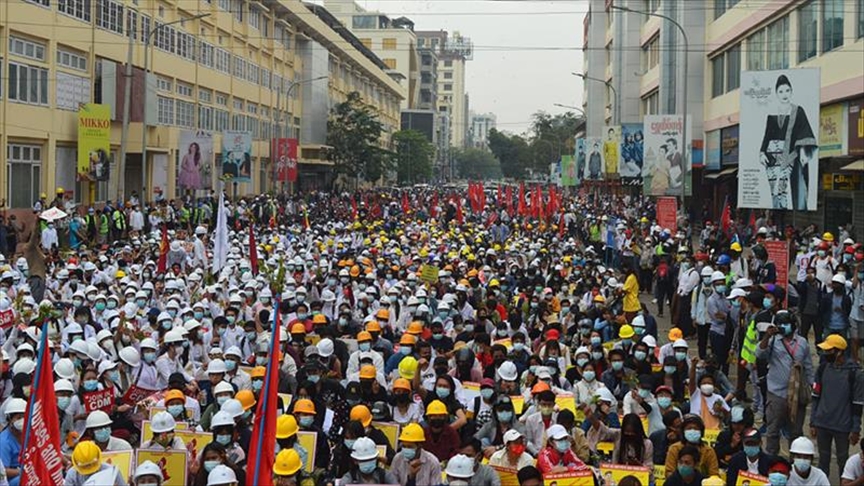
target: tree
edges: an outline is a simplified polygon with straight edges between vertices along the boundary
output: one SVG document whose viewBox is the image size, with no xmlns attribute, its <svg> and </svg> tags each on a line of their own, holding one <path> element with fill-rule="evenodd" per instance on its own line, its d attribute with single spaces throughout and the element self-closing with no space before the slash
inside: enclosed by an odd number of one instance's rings
<svg viewBox="0 0 864 486">
<path fill-rule="evenodd" d="M 411 184 L 423 182 L 427 182 L 432 176 L 434 148 L 421 132 L 414 130 L 403 130 L 393 134 L 392 140 L 394 146 L 393 161 L 397 174 L 398 184 Z"/>
<path fill-rule="evenodd" d="M 492 153 L 498 160 L 500 164 L 500 168 L 504 177 L 520 179 L 524 177 L 526 169 L 530 168 L 532 164 L 532 157 L 530 148 L 525 138 L 519 135 L 510 135 L 499 131 L 494 128 L 490 130 L 488 138 L 488 145 Z"/>
<path fill-rule="evenodd" d="M 502 176 L 501 164 L 497 158 L 491 153 L 484 150 L 473 148 L 466 148 L 468 149 L 454 150 L 453 155 L 453 159 L 461 178 L 466 179 L 484 180 L 497 179 Z"/>
<path fill-rule="evenodd" d="M 334 106 L 327 124 L 327 144 L 331 147 L 328 151 L 328 158 L 334 162 L 336 172 L 355 179 L 361 179 L 371 182 L 379 180 L 388 168 L 389 159 L 378 145 L 383 126 L 372 109 L 362 101 L 358 92 L 351 92 L 345 101 Z"/>
</svg>

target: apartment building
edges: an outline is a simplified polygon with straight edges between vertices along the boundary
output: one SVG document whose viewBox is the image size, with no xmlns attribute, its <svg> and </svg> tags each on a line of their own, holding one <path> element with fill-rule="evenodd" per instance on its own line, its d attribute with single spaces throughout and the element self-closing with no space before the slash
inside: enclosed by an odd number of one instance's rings
<svg viewBox="0 0 864 486">
<path fill-rule="evenodd" d="M 445 31 L 418 31 L 418 48 L 429 48 L 436 52 L 438 60 L 437 69 L 437 110 L 448 117 L 449 133 L 449 145 L 454 147 L 465 148 L 470 121 L 468 117 L 468 106 L 466 94 L 466 62 L 473 58 L 473 45 L 470 39 L 457 32 L 451 34 Z"/>
<path fill-rule="evenodd" d="M 9 2 L 0 11 L 0 54 L 4 72 L 0 110 L 0 162 L 8 168 L 0 173 L 0 196 L 9 208 L 29 208 L 42 192 L 53 194 L 57 186 L 73 193 L 77 202 L 92 203 L 146 190 L 146 200 L 157 186 L 169 197 L 181 195 L 177 184 L 181 130 L 212 131 L 217 162 L 223 130 L 249 131 L 252 135 L 251 182 L 238 184 L 239 194 L 260 192 L 273 188 L 269 140 L 276 136 L 299 138 L 299 188 L 320 184 L 320 173 L 332 173 L 332 166 L 322 154 L 329 108 L 349 91 L 359 91 L 388 127 L 398 127 L 402 90 L 370 53 L 365 53 L 337 31 L 297 0 L 266 0 L 260 3 L 243 0 L 26 0 Z M 83 103 L 102 103 L 111 106 L 111 178 L 94 184 L 76 182 L 78 108 Z M 132 63 L 130 124 L 125 165 L 118 165 L 123 113 L 125 66 L 131 42 Z M 142 132 L 147 127 L 147 157 L 142 162 Z M 145 52 L 149 52 L 149 75 L 144 76 Z M 314 98 L 324 103 L 311 109 Z M 152 39 L 148 50 L 143 42 Z"/>
<path fill-rule="evenodd" d="M 470 138 L 470 147 L 489 151 L 488 142 L 488 138 L 490 130 L 496 128 L 497 117 L 493 113 L 477 114 L 472 113 L 470 117 L 471 121 Z"/>
</svg>

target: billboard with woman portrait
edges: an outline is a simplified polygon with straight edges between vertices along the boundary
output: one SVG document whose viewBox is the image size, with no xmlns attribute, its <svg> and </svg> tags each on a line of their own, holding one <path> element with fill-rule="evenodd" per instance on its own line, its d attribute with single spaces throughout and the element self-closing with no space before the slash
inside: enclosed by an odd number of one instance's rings
<svg viewBox="0 0 864 486">
<path fill-rule="evenodd" d="M 211 189 L 212 184 L 212 178 L 214 171 L 214 165 L 213 138 L 212 133 L 205 131 L 181 130 L 180 135 L 179 147 L 178 186 L 187 190 Z"/>
</svg>

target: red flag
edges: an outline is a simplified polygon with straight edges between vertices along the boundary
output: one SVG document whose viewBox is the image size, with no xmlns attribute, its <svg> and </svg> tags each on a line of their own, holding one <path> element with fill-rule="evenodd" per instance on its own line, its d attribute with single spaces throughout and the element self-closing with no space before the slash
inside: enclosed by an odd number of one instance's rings
<svg viewBox="0 0 864 486">
<path fill-rule="evenodd" d="M 752 228 L 752 234 L 754 235 L 758 232 L 758 228 L 756 226 L 756 221 L 755 210 L 751 209 L 750 213 L 750 217 L 749 221 L 748 226 Z"/>
<path fill-rule="evenodd" d="M 525 191 L 524 182 L 520 182 L 519 191 L 518 198 L 519 196 L 518 203 L 518 214 L 521 216 L 525 216 L 527 213 L 525 198 Z"/>
<path fill-rule="evenodd" d="M 401 202 L 403 214 L 408 214 L 410 211 L 410 206 L 407 194 L 407 192 L 403 192 L 402 194 L 402 198 Z"/>
<path fill-rule="evenodd" d="M 455 198 L 454 196 L 456 207 L 456 218 L 459 225 L 463 225 L 464 217 L 462 207 L 461 198 L 457 196 Z"/>
<path fill-rule="evenodd" d="M 257 251 L 257 247 L 254 232 L 254 225 L 250 224 L 249 227 L 249 253 L 251 270 L 253 275 L 257 276 L 259 272 L 258 256 Z"/>
<path fill-rule="evenodd" d="M 486 205 L 486 196 L 483 184 L 482 182 L 478 182 L 477 185 L 478 212 L 482 212 Z"/>
<path fill-rule="evenodd" d="M 563 212 L 560 215 L 558 226 L 559 234 L 559 238 L 563 239 L 565 232 L 566 229 L 565 216 Z"/>
<path fill-rule="evenodd" d="M 59 485 L 63 483 L 63 460 L 60 447 L 60 432 L 53 381 L 53 371 L 47 338 L 48 334 L 47 320 L 42 328 L 36 369 L 24 421 L 29 426 L 25 428 L 20 459 L 21 471 L 20 486 L 31 486 Z"/>
<path fill-rule="evenodd" d="M 358 216 L 358 212 L 357 203 L 356 199 L 353 197 L 351 198 L 352 214 L 352 220 L 356 220 Z"/>
<path fill-rule="evenodd" d="M 167 225 L 163 224 L 162 227 L 162 236 L 160 244 L 160 252 L 158 261 L 157 266 L 157 273 L 161 274 L 166 272 L 167 268 L 167 254 L 169 249 L 169 245 L 167 229 Z"/>
<path fill-rule="evenodd" d="M 499 184 L 497 188 L 497 198 L 496 200 L 498 208 L 499 208 L 507 207 L 503 205 L 503 195 L 502 186 Z"/>
<path fill-rule="evenodd" d="M 539 219 L 542 215 L 542 190 L 539 186 L 535 186 L 533 193 L 532 210 L 532 214 L 535 219 Z"/>
<path fill-rule="evenodd" d="M 438 193 L 434 192 L 432 196 L 432 200 L 430 206 L 430 214 L 432 218 L 437 218 L 437 206 L 439 201 L 438 200 Z"/>
<path fill-rule="evenodd" d="M 731 209 L 728 198 L 725 199 L 724 205 L 721 216 L 721 225 L 723 233 L 728 236 L 731 224 Z"/>
<path fill-rule="evenodd" d="M 508 208 L 508 212 L 511 218 L 515 216 L 515 207 L 513 203 L 513 190 L 512 186 L 507 186 L 506 193 L 506 207 Z"/>
<path fill-rule="evenodd" d="M 272 472 L 275 461 L 275 455 L 278 391 L 278 378 L 280 366 L 279 334 L 280 330 L 279 313 L 275 312 L 273 318 L 273 335 L 270 341 L 270 347 L 263 388 L 257 404 L 247 458 L 246 484 L 261 486 L 272 486 Z M 277 299 L 276 304 L 277 309 L 279 303 Z"/>
</svg>

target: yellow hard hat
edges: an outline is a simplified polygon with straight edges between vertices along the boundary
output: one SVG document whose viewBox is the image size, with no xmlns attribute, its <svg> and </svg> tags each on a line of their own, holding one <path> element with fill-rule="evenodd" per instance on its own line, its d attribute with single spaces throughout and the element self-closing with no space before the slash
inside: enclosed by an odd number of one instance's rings
<svg viewBox="0 0 864 486">
<path fill-rule="evenodd" d="M 283 476 L 293 476 L 299 471 L 302 466 L 302 462 L 298 453 L 293 449 L 282 449 L 277 455 L 273 467 L 273 471 L 276 475 Z"/>
<path fill-rule="evenodd" d="M 402 345 L 412 346 L 417 343 L 416 342 L 417 340 L 415 336 L 409 333 L 405 333 L 407 334 L 403 334 L 400 340 L 399 344 Z"/>
<path fill-rule="evenodd" d="M 370 333 L 373 332 L 381 332 L 381 327 L 379 322 L 374 320 L 370 320 L 366 325 L 366 331 Z"/>
<path fill-rule="evenodd" d="M 739 242 L 735 242 L 730 245 L 730 249 L 734 251 L 740 252 L 742 251 L 742 247 Z"/>
<path fill-rule="evenodd" d="M 626 325 L 621 326 L 620 330 L 619 331 L 619 336 L 624 339 L 631 338 L 635 333 L 633 328 L 629 325 L 624 324 Z"/>
<path fill-rule="evenodd" d="M 294 412 L 297 413 L 316 414 L 314 403 L 310 400 L 306 399 L 301 399 L 296 402 L 294 409 Z"/>
<path fill-rule="evenodd" d="M 407 329 L 407 334 L 417 336 L 415 335 L 420 335 L 423 331 L 423 323 L 419 321 L 411 321 Z"/>
<path fill-rule="evenodd" d="M 450 415 L 445 404 L 439 400 L 433 400 L 429 405 L 426 412 L 427 416 L 436 415 Z"/>
<path fill-rule="evenodd" d="M 284 414 L 277 418 L 276 437 L 278 439 L 282 439 L 289 438 L 295 435 L 299 429 L 296 418 L 292 415 L 288 414 Z"/>
<path fill-rule="evenodd" d="M 412 356 L 407 356 L 402 359 L 399 363 L 398 369 L 400 377 L 410 381 L 415 377 L 418 365 L 417 360 Z"/>
<path fill-rule="evenodd" d="M 92 441 L 81 441 L 75 448 L 72 454 L 72 463 L 76 471 L 83 476 L 87 476 L 93 474 L 98 471 L 101 465 L 101 448 Z"/>
<path fill-rule="evenodd" d="M 64 188 L 62 187 L 57 187 L 56 192 L 58 194 L 64 194 L 65 192 Z"/>
<path fill-rule="evenodd" d="M 350 420 L 360 422 L 364 427 L 368 427 L 372 420 L 372 415 L 370 409 L 365 405 L 360 404 L 353 407 L 350 412 Z"/>
<path fill-rule="evenodd" d="M 410 381 L 404 378 L 397 378 L 393 383 L 393 391 L 400 389 L 405 390 L 411 393 L 412 389 Z"/>
<path fill-rule="evenodd" d="M 724 486 L 725 482 L 721 478 L 717 476 L 712 476 L 702 480 L 701 486 Z"/>
<path fill-rule="evenodd" d="M 250 374 L 250 378 L 257 378 L 261 377 L 261 378 L 265 377 L 266 373 L 266 368 L 263 366 L 256 366 L 251 370 Z"/>
<path fill-rule="evenodd" d="M 291 326 L 290 333 L 293 334 L 304 334 L 306 333 L 306 329 L 304 324 L 299 322 L 297 322 Z"/>
<path fill-rule="evenodd" d="M 240 402 L 243 407 L 243 411 L 248 411 L 255 405 L 256 401 L 253 392 L 250 390 L 244 390 L 246 389 L 238 391 L 234 398 Z"/>
<path fill-rule="evenodd" d="M 372 365 L 364 365 L 360 368 L 359 375 L 359 379 L 374 379 L 377 375 L 376 368 Z"/>
<path fill-rule="evenodd" d="M 376 317 L 380 320 L 386 321 L 389 320 L 390 314 L 389 310 L 385 308 L 380 308 L 376 313 Z"/>
<path fill-rule="evenodd" d="M 834 237 L 832 233 L 828 232 L 826 232 L 822 235 L 822 239 L 823 241 L 832 242 L 834 241 Z"/>
<path fill-rule="evenodd" d="M 126 273 L 122 270 L 118 270 L 115 275 L 115 278 L 120 279 L 124 278 L 126 275 Z"/>
<path fill-rule="evenodd" d="M 361 342 L 371 341 L 372 340 L 371 335 L 369 332 L 365 331 L 361 331 L 357 334 L 357 338 L 358 343 Z"/>
<path fill-rule="evenodd" d="M 327 324 L 327 319 L 325 315 L 323 314 L 318 314 L 313 317 L 313 324 Z"/>
<path fill-rule="evenodd" d="M 402 429 L 399 439 L 400 442 L 409 442 L 413 443 L 420 442 L 425 442 L 425 434 L 423 428 L 419 424 L 415 423 L 410 423 Z"/>
<path fill-rule="evenodd" d="M 185 396 L 182 391 L 176 390 L 169 390 L 164 397 L 164 403 L 167 405 L 170 401 L 175 400 L 181 400 L 185 405 Z"/>
</svg>

